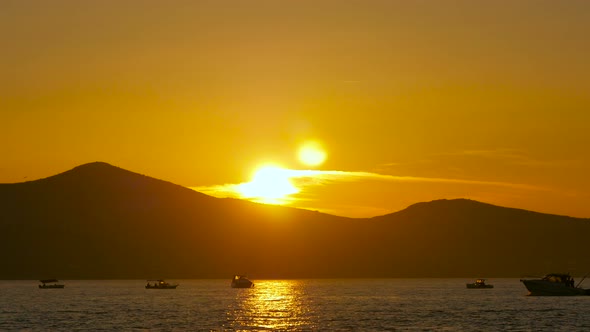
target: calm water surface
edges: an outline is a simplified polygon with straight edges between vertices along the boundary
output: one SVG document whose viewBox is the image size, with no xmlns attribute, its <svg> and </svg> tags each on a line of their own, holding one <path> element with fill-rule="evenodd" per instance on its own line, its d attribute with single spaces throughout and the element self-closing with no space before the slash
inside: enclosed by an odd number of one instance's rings
<svg viewBox="0 0 590 332">
<path fill-rule="evenodd" d="M 474 281 L 467 279 L 335 279 L 331 280 L 255 280 L 256 286 L 250 289 L 231 289 L 228 280 L 168 280 L 181 285 L 175 290 L 145 290 L 145 280 L 86 281 L 65 281 L 66 289 L 38 289 L 36 281 L 0 281 L 0 330 L 32 330 L 73 331 L 77 330 L 198 331 L 395 331 L 403 330 L 435 331 L 590 331 L 590 297 L 530 297 L 518 279 L 489 279 L 495 289 L 465 289 L 465 283 Z"/>
</svg>

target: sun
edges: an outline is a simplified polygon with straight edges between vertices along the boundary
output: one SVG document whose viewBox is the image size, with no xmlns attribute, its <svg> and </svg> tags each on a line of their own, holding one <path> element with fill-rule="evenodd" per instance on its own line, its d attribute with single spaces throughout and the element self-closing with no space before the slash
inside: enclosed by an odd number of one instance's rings
<svg viewBox="0 0 590 332">
<path fill-rule="evenodd" d="M 256 171 L 251 181 L 243 184 L 239 185 L 238 190 L 240 194 L 243 198 L 250 199 L 258 202 L 272 204 L 283 204 L 288 195 L 297 193 L 300 191 L 290 182 L 290 175 L 288 170 L 275 166 L 263 166 Z"/>
<path fill-rule="evenodd" d="M 325 152 L 320 144 L 316 142 L 307 142 L 299 149 L 298 156 L 299 160 L 304 164 L 308 166 L 317 166 L 322 164 L 326 160 L 327 156 Z"/>
</svg>

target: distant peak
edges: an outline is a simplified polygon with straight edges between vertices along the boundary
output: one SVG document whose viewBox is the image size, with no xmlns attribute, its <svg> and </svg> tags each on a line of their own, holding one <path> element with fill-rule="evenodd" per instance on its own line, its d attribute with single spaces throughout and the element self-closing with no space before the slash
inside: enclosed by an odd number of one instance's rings
<svg viewBox="0 0 590 332">
<path fill-rule="evenodd" d="M 85 168 L 96 168 L 100 167 L 101 168 L 108 167 L 112 167 L 116 168 L 116 167 L 108 163 L 99 161 L 95 161 L 97 162 L 92 162 L 80 165 L 76 167 L 74 167 L 74 169 Z"/>
<path fill-rule="evenodd" d="M 433 211 L 472 211 L 493 208 L 504 208 L 486 203 L 480 202 L 475 200 L 463 198 L 457 198 L 455 199 L 439 199 L 426 202 L 421 202 L 413 204 L 402 210 L 383 216 L 376 217 L 374 218 L 388 217 L 386 216 L 398 215 L 417 214 L 430 213 Z"/>
<path fill-rule="evenodd" d="M 56 175 L 57 177 L 68 176 L 82 176 L 82 177 L 99 175 L 112 174 L 124 174 L 133 173 L 122 168 L 109 164 L 109 163 L 97 161 L 98 162 L 92 162 L 80 165 L 73 168 L 60 174 Z"/>
<path fill-rule="evenodd" d="M 459 198 L 455 199 L 439 199 L 427 202 L 421 202 L 410 205 L 408 208 L 416 208 L 426 206 L 432 206 L 455 205 L 488 205 L 488 204 L 473 200 L 464 198 Z"/>
</svg>

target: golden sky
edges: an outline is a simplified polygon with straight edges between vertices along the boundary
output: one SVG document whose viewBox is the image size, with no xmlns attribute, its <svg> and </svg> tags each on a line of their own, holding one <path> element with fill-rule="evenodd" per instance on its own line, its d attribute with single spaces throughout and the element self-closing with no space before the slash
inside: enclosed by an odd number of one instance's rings
<svg viewBox="0 0 590 332">
<path fill-rule="evenodd" d="M 293 0 L 243 1 L 55 0 L 49 1 L 5 0 L 0 5 L 0 182 L 20 182 L 46 177 L 87 162 L 100 161 L 216 195 L 236 197 L 239 185 L 249 182 L 258 168 L 271 163 L 289 173 L 288 182 L 295 189 L 282 200 L 285 204 L 347 216 L 373 216 L 393 212 L 419 201 L 464 197 L 499 205 L 590 218 L 590 37 L 590 1 L 451 1 Z M 326 160 L 316 165 L 304 164 L 297 154 L 304 143 L 314 141 Z M 283 181 L 269 181 L 278 187 Z"/>
</svg>

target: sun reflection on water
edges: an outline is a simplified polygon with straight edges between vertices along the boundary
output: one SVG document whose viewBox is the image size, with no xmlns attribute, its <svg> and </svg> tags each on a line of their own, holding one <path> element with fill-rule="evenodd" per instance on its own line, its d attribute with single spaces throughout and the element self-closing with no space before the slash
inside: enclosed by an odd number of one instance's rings
<svg viewBox="0 0 590 332">
<path fill-rule="evenodd" d="M 269 280 L 267 281 L 257 281 L 255 287 L 247 289 L 236 289 L 236 300 L 230 306 L 227 311 L 227 328 L 238 330 L 249 330 L 256 329 L 277 331 L 278 330 L 307 329 L 312 329 L 316 327 L 311 321 L 312 314 L 309 306 L 305 302 L 305 293 L 303 285 L 301 281 L 293 280 Z"/>
</svg>

